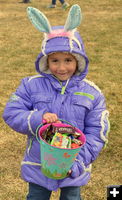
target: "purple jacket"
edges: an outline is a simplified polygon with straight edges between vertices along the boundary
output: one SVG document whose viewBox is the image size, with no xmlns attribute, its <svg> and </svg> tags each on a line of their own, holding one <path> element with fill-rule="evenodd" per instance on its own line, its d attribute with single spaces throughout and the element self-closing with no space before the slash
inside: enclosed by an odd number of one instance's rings
<svg viewBox="0 0 122 200">
<path fill-rule="evenodd" d="M 69 38 L 65 37 L 58 37 L 52 38 L 43 43 L 42 51 L 39 55 L 36 61 L 36 69 L 40 74 L 30 77 L 24 78 L 14 94 L 13 93 L 4 111 L 3 117 L 5 121 L 11 128 L 20 133 L 27 135 L 27 146 L 21 168 L 22 178 L 26 181 L 38 184 L 50 190 L 55 190 L 58 188 L 69 186 L 79 186 L 87 184 L 88 180 L 90 179 L 91 167 L 92 162 L 97 158 L 104 145 L 107 141 L 106 135 L 109 129 L 108 112 L 106 109 L 104 97 L 99 88 L 92 82 L 85 79 L 88 71 L 88 59 L 85 53 L 82 41 L 78 32 L 75 32 L 75 38 L 79 41 L 80 46 L 76 40 L 73 40 L 72 50 L 69 42 Z M 56 113 L 59 118 L 66 120 L 73 124 L 85 134 L 86 138 L 86 143 L 79 153 L 72 167 L 72 175 L 61 180 L 54 180 L 48 178 L 41 173 L 40 154 L 40 146 L 35 136 L 36 129 L 42 122 L 42 117 L 45 112 L 49 112 Z M 54 77 L 46 67 L 47 55 L 55 51 L 66 52 L 71 52 L 75 56 L 78 61 L 78 71 L 69 81 L 65 89 L 64 93 L 62 93 L 62 87 L 66 85 L 66 81 L 60 82 Z M 58 29 L 62 27 L 54 27 Z"/>
</svg>

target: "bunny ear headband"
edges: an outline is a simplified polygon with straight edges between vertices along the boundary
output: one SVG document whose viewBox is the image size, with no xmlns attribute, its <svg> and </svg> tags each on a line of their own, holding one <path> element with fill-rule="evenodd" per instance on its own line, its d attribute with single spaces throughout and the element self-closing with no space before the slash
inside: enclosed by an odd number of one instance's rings
<svg viewBox="0 0 122 200">
<path fill-rule="evenodd" d="M 72 41 L 75 40 L 75 41 L 78 45 L 81 50 L 81 46 L 77 38 L 75 38 L 74 33 L 77 27 L 80 25 L 82 17 L 81 15 L 81 11 L 80 7 L 76 4 L 77 5 L 73 5 L 70 10 L 67 18 L 63 29 L 52 30 L 52 28 L 46 16 L 41 12 L 37 9 L 32 7 L 28 7 L 27 10 L 28 16 L 30 20 L 35 27 L 37 29 L 45 34 L 45 38 L 42 45 L 43 49 L 42 50 L 45 55 L 44 50 L 46 43 L 47 40 L 56 37 L 68 37 L 70 42 L 71 52 L 72 50 Z"/>
<path fill-rule="evenodd" d="M 28 16 L 30 19 L 32 23 L 40 32 L 44 32 L 48 34 L 50 34 L 54 31 L 51 28 L 51 26 L 46 16 L 41 12 L 37 9 L 32 7 L 28 7 L 27 10 Z M 80 7 L 76 4 L 77 5 L 73 5 L 70 10 L 64 27 L 64 32 L 70 31 L 74 29 L 78 26 L 80 25 L 81 21 L 81 11 Z"/>
</svg>

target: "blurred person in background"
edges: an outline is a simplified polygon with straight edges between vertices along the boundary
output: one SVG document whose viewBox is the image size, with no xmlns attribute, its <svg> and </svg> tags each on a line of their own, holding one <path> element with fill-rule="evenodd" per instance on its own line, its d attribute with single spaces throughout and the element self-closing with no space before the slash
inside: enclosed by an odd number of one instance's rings
<svg viewBox="0 0 122 200">
<path fill-rule="evenodd" d="M 20 3 L 31 3 L 31 1 L 29 0 L 24 0 Z"/>
<path fill-rule="evenodd" d="M 65 3 L 65 0 L 59 0 L 62 5 L 62 8 L 65 9 L 69 7 L 69 5 L 66 1 Z M 56 6 L 56 0 L 52 0 L 51 4 L 47 7 L 49 8 L 55 8 Z"/>
</svg>

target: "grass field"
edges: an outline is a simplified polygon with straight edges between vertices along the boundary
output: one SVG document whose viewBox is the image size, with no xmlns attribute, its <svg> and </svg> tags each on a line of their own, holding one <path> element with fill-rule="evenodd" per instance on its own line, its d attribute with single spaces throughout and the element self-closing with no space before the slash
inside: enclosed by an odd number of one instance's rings
<svg viewBox="0 0 122 200">
<path fill-rule="evenodd" d="M 72 5 L 76 3 L 80 5 L 83 13 L 83 21 L 78 30 L 82 35 L 90 62 L 88 78 L 93 81 L 102 89 L 107 101 L 107 107 L 110 113 L 111 130 L 109 134 L 109 142 L 106 148 L 101 153 L 97 160 L 93 163 L 91 179 L 88 184 L 81 189 L 84 200 L 106 200 L 106 187 L 109 185 L 117 185 L 122 184 L 122 115 L 122 88 L 122 70 L 120 52 L 120 46 L 121 42 L 120 35 L 120 22 L 121 18 L 120 14 L 121 2 L 120 0 L 101 0 L 88 0 L 84 1 L 80 0 L 66 0 Z M 35 74 L 34 62 L 41 48 L 41 41 L 43 34 L 39 33 L 31 24 L 27 18 L 26 11 L 27 6 L 30 5 L 39 9 L 45 13 L 50 20 L 52 25 L 63 25 L 67 16 L 67 11 L 62 10 L 59 1 L 57 3 L 57 9 L 46 9 L 51 0 L 32 0 L 32 4 L 24 4 L 18 3 L 20 0 L 0 0 L 0 100 L 0 115 L 2 115 L 5 105 L 11 93 L 15 91 L 20 82 L 21 78 Z M 20 165 L 23 155 L 26 143 L 26 137 L 11 130 L 3 121 L 1 116 L 0 121 L 0 196 L 0 200 L 24 200 L 27 192 L 27 185 L 20 177 Z M 56 194 L 54 191 L 50 200 L 58 200 L 59 190 Z"/>
</svg>

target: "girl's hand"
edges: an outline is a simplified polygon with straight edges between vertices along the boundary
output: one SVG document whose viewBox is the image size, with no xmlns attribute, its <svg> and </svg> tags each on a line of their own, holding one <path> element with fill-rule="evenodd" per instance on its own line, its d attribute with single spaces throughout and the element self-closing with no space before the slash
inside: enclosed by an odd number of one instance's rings
<svg viewBox="0 0 122 200">
<path fill-rule="evenodd" d="M 54 123 L 52 122 L 58 123 L 62 123 L 58 120 L 58 116 L 54 113 L 47 113 L 49 112 L 45 113 L 43 116 L 43 119 L 46 120 L 46 123 Z"/>
</svg>

